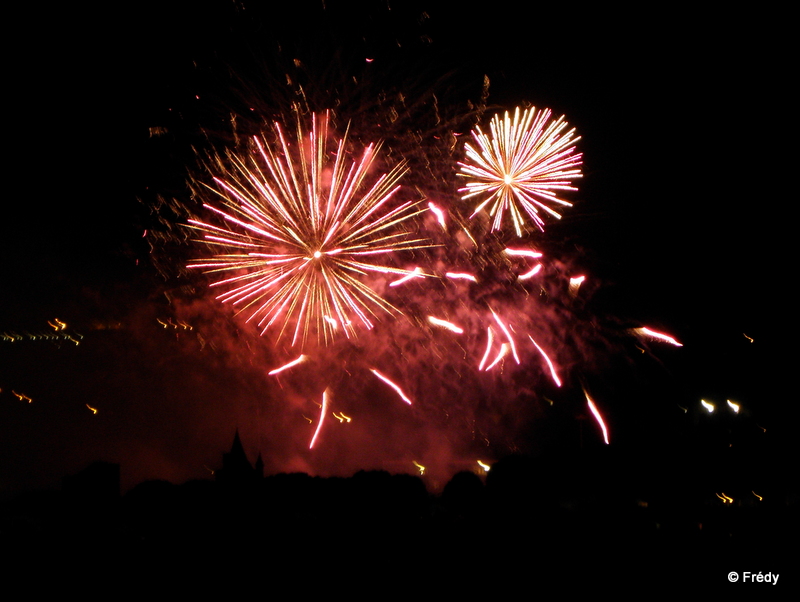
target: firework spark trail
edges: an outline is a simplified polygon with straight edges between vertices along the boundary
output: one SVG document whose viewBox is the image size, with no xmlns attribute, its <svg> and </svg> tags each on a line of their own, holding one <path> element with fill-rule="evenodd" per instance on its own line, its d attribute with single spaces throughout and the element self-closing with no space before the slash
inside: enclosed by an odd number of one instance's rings
<svg viewBox="0 0 800 602">
<path fill-rule="evenodd" d="M 329 399 L 329 391 L 327 388 L 323 393 L 322 405 L 321 406 L 320 416 L 317 427 L 310 443 L 309 449 L 313 449 L 314 445 L 321 430 L 328 407 Z"/>
<path fill-rule="evenodd" d="M 533 337 L 529 335 L 529 338 L 539 351 L 546 361 L 548 365 L 553 379 L 557 386 L 561 387 L 562 383 L 556 372 L 552 362 L 549 357 L 546 353 L 538 344 L 533 338 Z"/>
<path fill-rule="evenodd" d="M 526 224 L 525 213 L 537 228 L 543 231 L 544 225 L 540 210 L 559 220 L 561 216 L 551 205 L 571 206 L 571 203 L 558 197 L 557 192 L 576 190 L 569 182 L 581 176 L 582 153 L 575 153 L 575 144 L 580 138 L 573 138 L 575 129 L 564 131 L 568 125 L 563 117 L 551 122 L 549 109 L 538 111 L 533 107 L 522 112 L 517 107 L 512 121 L 507 111 L 502 118 L 496 114 L 490 123 L 491 135 L 484 134 L 478 126 L 472 133 L 477 147 L 465 144 L 467 163 L 459 163 L 461 168 L 458 175 L 468 179 L 466 186 L 458 190 L 463 193 L 462 200 L 481 197 L 473 216 L 489 205 L 489 214 L 492 218 L 492 230 L 501 230 L 505 212 L 509 213 L 517 236 L 522 237 Z"/>
<path fill-rule="evenodd" d="M 412 236 L 405 227 L 409 220 L 424 210 L 418 202 L 391 203 L 406 168 L 402 163 L 373 181 L 368 177 L 379 147 L 370 143 L 363 151 L 361 158 L 351 163 L 347 134 L 336 143 L 332 167 L 329 159 L 328 128 L 329 114 L 313 115 L 311 133 L 306 137 L 298 117 L 297 138 L 290 142 L 279 123 L 273 125 L 278 141 L 274 146 L 261 137 L 253 137 L 254 153 L 243 157 L 229 151 L 225 160 L 216 158 L 223 177 L 213 177 L 216 187 L 205 186 L 222 200 L 223 209 L 207 203 L 203 206 L 221 219 L 222 225 L 190 219 L 191 227 L 203 232 L 206 244 L 220 251 L 209 259 L 193 261 L 189 267 L 233 275 L 213 282 L 212 286 L 228 289 L 216 298 L 249 313 L 248 321 L 257 320 L 263 334 L 280 319 L 279 339 L 294 321 L 292 344 L 305 344 L 312 330 L 328 344 L 341 326 L 348 339 L 356 334 L 355 321 L 369 330 L 380 312 L 399 315 L 400 311 L 359 279 L 371 273 L 411 275 L 410 271 L 386 265 L 393 253 L 426 247 L 426 241 Z M 307 137 L 311 151 L 302 151 Z"/>
<path fill-rule="evenodd" d="M 278 374 L 299 364 L 305 361 L 308 356 L 301 354 L 298 358 L 278 368 L 274 369 L 267 374 L 271 376 Z"/>
<path fill-rule="evenodd" d="M 388 378 L 375 369 L 371 369 L 371 372 L 378 378 L 395 390 L 398 394 L 407 404 L 412 405 L 412 401 L 407 397 L 400 387 Z"/>
<path fill-rule="evenodd" d="M 588 406 L 591 412 L 595 418 L 602 430 L 603 434 L 604 442 L 609 445 L 609 441 L 607 428 L 601 414 L 591 398 L 588 393 L 584 389 L 584 393 L 587 400 Z"/>
<path fill-rule="evenodd" d="M 633 329 L 634 333 L 640 336 L 648 337 L 652 339 L 657 340 L 671 344 L 680 347 L 684 346 L 671 336 L 665 334 L 646 327 Z"/>
</svg>

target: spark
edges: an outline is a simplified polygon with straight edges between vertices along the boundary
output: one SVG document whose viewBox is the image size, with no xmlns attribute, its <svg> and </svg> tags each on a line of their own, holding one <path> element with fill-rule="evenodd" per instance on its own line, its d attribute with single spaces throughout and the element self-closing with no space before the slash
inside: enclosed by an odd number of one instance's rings
<svg viewBox="0 0 800 602">
<path fill-rule="evenodd" d="M 518 276 L 518 280 L 526 280 L 534 276 L 540 272 L 542 268 L 542 264 L 537 264 L 534 268 L 524 274 Z"/>
<path fill-rule="evenodd" d="M 512 256 L 520 256 L 534 258 L 540 258 L 544 255 L 542 253 L 527 249 L 518 249 L 506 248 L 505 253 Z"/>
<path fill-rule="evenodd" d="M 431 316 L 428 316 L 428 321 L 432 324 L 446 329 L 458 334 L 462 334 L 464 331 L 463 329 L 448 321 Z"/>
<path fill-rule="evenodd" d="M 88 409 L 95 415 L 98 413 L 98 410 L 87 403 L 88 404 L 85 404 Z"/>
<path fill-rule="evenodd" d="M 24 394 L 16 392 L 17 391 L 12 390 L 12 394 L 16 396 L 19 400 L 23 401 L 27 401 L 29 404 L 32 403 L 32 398 Z"/>
<path fill-rule="evenodd" d="M 604 421 L 598 409 L 586 391 L 584 389 L 584 393 L 587 400 L 588 406 L 601 428 L 603 433 L 603 436 L 605 444 L 609 444 L 608 432 Z"/>
<path fill-rule="evenodd" d="M 579 276 L 577 277 L 571 277 L 569 283 L 569 292 L 571 296 L 576 296 L 581 285 L 585 280 L 585 276 Z"/>
<path fill-rule="evenodd" d="M 305 361 L 308 356 L 301 354 L 298 358 L 282 366 L 272 370 L 272 371 L 268 372 L 268 375 L 275 375 L 283 371 L 293 367 Z"/>
<path fill-rule="evenodd" d="M 701 405 L 707 410 L 709 414 L 713 413 L 715 406 L 712 404 L 702 399 L 701 400 Z"/>
<path fill-rule="evenodd" d="M 743 332 L 743 336 L 749 340 L 752 344 L 754 341 L 754 339 L 750 337 L 744 333 Z"/>
<path fill-rule="evenodd" d="M 495 312 L 491 310 L 493 316 L 495 320 L 501 328 L 506 336 L 508 340 L 514 357 L 517 364 L 520 364 L 520 360 L 516 350 L 516 348 L 513 337 L 512 337 L 510 332 L 504 323 L 500 319 Z"/>
<path fill-rule="evenodd" d="M 369 330 L 379 315 L 401 313 L 362 280 L 371 273 L 409 275 L 409 271 L 388 264 L 395 253 L 429 246 L 424 239 L 413 238 L 406 227 L 407 221 L 425 210 L 416 202 L 394 202 L 401 178 L 408 169 L 403 162 L 376 179 L 369 177 L 380 145 L 368 144 L 359 159 L 350 161 L 351 148 L 346 136 L 329 145 L 328 131 L 329 113 L 313 114 L 311 132 L 306 136 L 299 119 L 294 140 L 286 136 L 280 123 L 273 124 L 277 142 L 273 144 L 261 135 L 252 138 L 252 153 L 242 156 L 230 151 L 223 157 L 216 157 L 214 185 L 204 185 L 222 204 L 204 203 L 204 207 L 220 224 L 191 219 L 188 226 L 201 232 L 209 248 L 219 250 L 208 259 L 191 261 L 189 267 L 222 276 L 210 285 L 225 290 L 216 298 L 248 313 L 247 321 L 256 321 L 263 334 L 279 323 L 278 339 L 293 328 L 291 345 L 304 344 L 314 330 L 318 340 L 332 341 L 338 330 L 324 315 L 338 323 L 347 338 L 356 336 L 355 322 Z"/>
<path fill-rule="evenodd" d="M 508 353 L 509 349 L 509 345 L 506 343 L 502 343 L 499 351 L 494 361 L 490 365 L 486 367 L 486 371 L 490 370 Z"/>
<path fill-rule="evenodd" d="M 51 322 L 48 319 L 48 325 L 49 325 L 56 331 L 62 330 L 66 329 L 67 325 L 67 324 L 60 320 L 56 318 L 54 320 L 55 323 Z"/>
<path fill-rule="evenodd" d="M 738 414 L 738 413 L 740 409 L 740 404 L 735 403 L 730 400 L 726 400 L 727 404 L 734 412 L 734 413 Z"/>
<path fill-rule="evenodd" d="M 321 409 L 318 424 L 308 449 L 313 449 L 314 445 L 323 425 L 324 418 L 326 414 L 329 401 L 329 393 L 327 388 L 323 393 Z"/>
<path fill-rule="evenodd" d="M 411 271 L 406 274 L 406 275 L 399 279 L 388 284 L 391 288 L 407 282 L 412 279 L 422 277 L 422 271 L 420 267 L 416 267 Z"/>
<path fill-rule="evenodd" d="M 492 347 L 493 341 L 493 331 L 490 325 L 487 329 L 487 345 L 486 350 L 482 359 L 479 365 L 479 370 L 482 371 L 485 364 L 487 360 Z"/>
<path fill-rule="evenodd" d="M 446 272 L 445 276 L 452 279 L 460 279 L 469 280 L 473 282 L 478 282 L 474 275 L 467 273 Z"/>
<path fill-rule="evenodd" d="M 424 475 L 425 471 L 425 466 L 422 465 L 415 461 L 412 461 L 414 465 L 418 469 L 420 476 Z"/>
<path fill-rule="evenodd" d="M 395 390 L 398 394 L 406 403 L 410 405 L 412 404 L 411 400 L 407 397 L 400 387 L 393 382 L 388 378 L 375 369 L 371 369 L 371 372 L 377 377 Z"/>
<path fill-rule="evenodd" d="M 342 423 L 346 422 L 349 423 L 352 421 L 352 418 L 340 412 L 339 413 L 333 412 L 332 415 Z"/>
<path fill-rule="evenodd" d="M 715 494 L 719 499 L 723 501 L 724 504 L 730 504 L 734 501 L 733 499 L 722 492 L 722 494 Z"/>
<path fill-rule="evenodd" d="M 529 334 L 529 338 L 539 351 L 544 358 L 548 365 L 553 379 L 557 386 L 561 387 L 562 383 L 557 374 L 551 360 L 544 350 L 539 346 L 533 338 Z"/>
<path fill-rule="evenodd" d="M 759 501 L 763 501 L 763 497 L 755 493 L 755 492 L 751 490 L 751 494 L 752 492 L 754 496 L 758 498 Z"/>
<path fill-rule="evenodd" d="M 489 472 L 492 466 L 488 464 L 481 461 L 482 460 L 477 460 L 477 463 L 481 468 L 484 472 Z"/>
<path fill-rule="evenodd" d="M 634 332 L 642 336 L 645 336 L 680 347 L 684 346 L 672 337 L 663 333 L 658 332 L 653 330 L 646 327 L 642 327 L 634 329 Z"/>
<path fill-rule="evenodd" d="M 543 230 L 544 224 L 540 210 L 559 220 L 562 216 L 551 207 L 573 205 L 557 196 L 559 192 L 576 190 L 569 182 L 581 176 L 582 155 L 575 152 L 575 144 L 580 138 L 573 138 L 575 129 L 565 131 L 568 125 L 563 116 L 552 121 L 550 109 L 538 111 L 532 107 L 522 112 L 517 107 L 512 120 L 507 111 L 503 116 L 495 115 L 490 123 L 490 135 L 484 134 L 479 126 L 471 133 L 477 146 L 465 145 L 467 163 L 461 163 L 458 175 L 469 180 L 461 190 L 463 200 L 480 197 L 479 203 L 471 217 L 489 205 L 489 214 L 492 218 L 492 230 L 501 230 L 505 211 L 509 213 L 517 236 L 521 237 L 526 226 L 525 214 L 538 229 Z"/>
<path fill-rule="evenodd" d="M 441 209 L 433 203 L 429 201 L 428 205 L 428 209 L 436 215 L 438 223 L 440 224 L 443 229 L 446 229 L 445 216 L 443 210 Z"/>
</svg>

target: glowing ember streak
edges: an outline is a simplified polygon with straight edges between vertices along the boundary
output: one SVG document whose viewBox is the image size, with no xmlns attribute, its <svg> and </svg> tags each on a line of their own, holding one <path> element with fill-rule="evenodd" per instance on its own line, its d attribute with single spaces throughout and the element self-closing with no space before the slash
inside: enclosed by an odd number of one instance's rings
<svg viewBox="0 0 800 602">
<path fill-rule="evenodd" d="M 555 370 L 551 360 L 545 352 L 536 342 L 529 334 L 529 338 L 539 351 L 544 358 L 548 365 L 553 379 L 557 386 L 561 387 L 562 384 Z"/>
<path fill-rule="evenodd" d="M 327 388 L 323 393 L 322 404 L 318 424 L 308 449 L 313 449 L 316 440 L 321 430 L 323 423 L 325 415 L 326 415 L 329 401 L 329 395 Z"/>
<path fill-rule="evenodd" d="M 23 401 L 27 401 L 29 404 L 32 403 L 32 398 L 24 394 L 19 393 L 13 390 L 12 389 L 12 394 L 16 396 L 19 400 Z"/>
<path fill-rule="evenodd" d="M 305 361 L 306 355 L 301 354 L 298 358 L 284 365 L 269 372 L 268 375 L 274 375 L 293 367 Z"/>
<path fill-rule="evenodd" d="M 412 461 L 414 465 L 415 466 L 416 466 L 418 470 L 420 475 L 424 475 L 425 471 L 425 466 L 422 465 L 415 461 Z"/>
<path fill-rule="evenodd" d="M 734 413 L 738 414 L 738 413 L 740 409 L 740 405 L 736 403 L 729 400 L 726 400 L 727 404 L 734 412 Z"/>
<path fill-rule="evenodd" d="M 55 331 L 64 330 L 67 326 L 67 324 L 63 322 L 56 318 L 54 321 L 55 323 L 48 321 L 48 325 L 50 325 Z"/>
<path fill-rule="evenodd" d="M 322 317 L 327 316 L 339 324 L 348 338 L 356 335 L 355 322 L 369 329 L 380 312 L 399 315 L 399 311 L 360 279 L 371 273 L 408 275 L 408 271 L 386 265 L 393 253 L 430 246 L 423 239 L 413 238 L 405 227 L 408 220 L 423 211 L 418 202 L 394 202 L 399 180 L 408 169 L 402 164 L 375 179 L 371 175 L 379 145 L 366 145 L 360 158 L 351 162 L 352 153 L 346 135 L 332 146 L 328 140 L 329 114 L 313 115 L 311 132 L 306 136 L 299 122 L 295 139 L 285 136 L 280 123 L 273 126 L 278 143 L 273 144 L 263 137 L 254 137 L 250 156 L 241 156 L 229 151 L 224 158 L 216 157 L 216 168 L 223 171 L 208 188 L 221 200 L 222 208 L 206 203 L 205 208 L 219 224 L 189 219 L 190 227 L 201 231 L 208 246 L 221 250 L 207 260 L 194 260 L 189 266 L 217 274 L 231 274 L 211 284 L 226 290 L 216 298 L 249 313 L 248 321 L 256 320 L 263 334 L 276 323 L 280 324 L 278 338 L 293 327 L 292 344 L 304 344 L 312 331 L 327 343 L 334 338 L 338 329 Z"/>
<path fill-rule="evenodd" d="M 588 403 L 589 408 L 592 413 L 600 426 L 602 430 L 605 444 L 609 444 L 608 432 L 604 421 L 598 409 L 595 405 L 593 401 L 584 389 L 584 393 Z"/>
<path fill-rule="evenodd" d="M 569 291 L 570 295 L 575 296 L 577 293 L 581 285 L 585 280 L 585 276 L 580 276 L 576 277 L 571 277 L 569 283 Z"/>
<path fill-rule="evenodd" d="M 482 359 L 479 365 L 479 370 L 482 371 L 487 360 L 492 347 L 493 341 L 493 332 L 490 326 L 487 329 L 487 345 L 486 350 Z"/>
<path fill-rule="evenodd" d="M 374 375 L 394 389 L 398 394 L 407 404 L 411 405 L 412 403 L 410 399 L 408 398 L 400 388 L 400 387 L 393 382 L 375 369 L 371 369 L 371 371 Z"/>
<path fill-rule="evenodd" d="M 88 404 L 85 404 L 88 409 L 95 415 L 98 413 L 98 410 L 87 403 Z"/>
<path fill-rule="evenodd" d="M 715 494 L 719 499 L 723 501 L 724 504 L 730 504 L 734 501 L 733 499 L 722 492 L 722 494 Z"/>
<path fill-rule="evenodd" d="M 534 276 L 540 272 L 542 268 L 542 264 L 537 264 L 534 268 L 522 275 L 518 276 L 518 280 L 526 280 Z"/>
<path fill-rule="evenodd" d="M 509 345 L 506 343 L 502 343 L 501 347 L 494 361 L 490 365 L 486 367 L 486 371 L 490 370 L 508 353 L 509 349 Z"/>
<path fill-rule="evenodd" d="M 754 493 L 752 494 L 760 500 L 758 501 L 763 501 L 763 497 L 757 494 L 753 491 L 751 489 L 751 493 Z"/>
<path fill-rule="evenodd" d="M 527 249 L 518 249 L 506 248 L 505 253 L 512 256 L 520 256 L 532 258 L 540 258 L 544 255 L 542 253 Z"/>
<path fill-rule="evenodd" d="M 468 273 L 464 273 L 446 272 L 446 277 L 453 279 L 462 279 L 469 280 L 473 282 L 478 282 L 474 275 Z"/>
<path fill-rule="evenodd" d="M 337 413 L 333 411 L 333 416 L 339 420 L 341 424 L 345 422 L 349 423 L 353 420 L 349 417 L 341 412 Z"/>
<path fill-rule="evenodd" d="M 446 329 L 458 334 L 461 334 L 465 331 L 461 328 L 448 321 L 433 317 L 434 316 L 429 316 L 428 319 L 429 322 L 435 325 Z"/>
<path fill-rule="evenodd" d="M 444 212 L 433 203 L 429 201 L 428 208 L 436 215 L 438 223 L 442 226 L 443 229 L 446 228 L 445 217 Z"/>
<path fill-rule="evenodd" d="M 550 109 L 538 111 L 533 107 L 522 112 L 517 107 L 512 121 L 507 111 L 503 117 L 495 115 L 490 123 L 491 136 L 485 135 L 478 126 L 472 133 L 477 148 L 466 143 L 467 163 L 459 163 L 461 168 L 458 175 L 468 179 L 466 186 L 460 189 L 465 200 L 475 197 L 483 199 L 474 211 L 473 216 L 489 204 L 489 213 L 492 218 L 492 231 L 501 228 L 505 211 L 509 213 L 517 236 L 522 236 L 526 214 L 537 228 L 543 229 L 544 223 L 540 214 L 540 209 L 559 220 L 561 216 L 551 205 L 571 206 L 572 204 L 558 197 L 558 191 L 576 190 L 569 182 L 581 176 L 580 168 L 582 155 L 575 152 L 574 144 L 581 138 L 573 138 L 575 130 L 564 131 L 568 126 L 563 117 L 552 122 Z"/>
<path fill-rule="evenodd" d="M 701 405 L 707 410 L 709 414 L 714 412 L 715 406 L 712 404 L 706 401 L 701 399 Z"/>
<path fill-rule="evenodd" d="M 516 348 L 513 337 L 512 337 L 510 332 L 504 323 L 500 319 L 492 309 L 492 314 L 495 320 L 501 328 L 506 336 L 508 340 L 514 357 L 517 364 L 520 364 L 520 360 L 517 354 Z"/>
<path fill-rule="evenodd" d="M 413 271 L 408 273 L 403 277 L 395 281 L 389 283 L 389 286 L 394 287 L 404 283 L 410 280 L 415 278 L 422 277 L 422 271 L 420 267 L 415 267 Z"/>
<path fill-rule="evenodd" d="M 490 465 L 479 460 L 478 459 L 477 463 L 481 468 L 485 472 L 489 472 L 491 468 L 491 465 Z"/>
<path fill-rule="evenodd" d="M 673 338 L 663 333 L 658 332 L 653 330 L 646 327 L 642 327 L 634 329 L 637 334 L 650 337 L 650 338 L 669 343 L 670 344 L 681 347 L 683 345 Z"/>
<path fill-rule="evenodd" d="M 754 341 L 754 339 L 750 337 L 744 333 L 743 332 L 743 336 L 749 340 L 752 344 Z"/>
</svg>

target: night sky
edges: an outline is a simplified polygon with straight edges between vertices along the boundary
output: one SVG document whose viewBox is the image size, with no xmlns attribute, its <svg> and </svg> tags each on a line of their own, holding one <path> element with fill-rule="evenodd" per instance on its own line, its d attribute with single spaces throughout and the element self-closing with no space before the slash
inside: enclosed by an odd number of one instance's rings
<svg viewBox="0 0 800 602">
<path fill-rule="evenodd" d="M 699 399 L 740 401 L 742 423 L 767 430 L 779 451 L 789 449 L 798 412 L 791 386 L 794 332 L 789 203 L 788 150 L 796 123 L 789 105 L 790 58 L 785 14 L 667 10 L 657 15 L 523 3 L 465 11 L 460 2 L 299 2 L 277 12 L 265 3 L 220 1 L 120 3 L 101 8 L 22 9 L 8 21 L 24 32 L 25 45 L 13 49 L 6 72 L 7 167 L 0 244 L 0 496 L 52 486 L 98 459 L 122 464 L 123 489 L 153 477 L 179 482 L 211 476 L 238 427 L 250 455 L 262 451 L 268 470 L 350 474 L 361 467 L 410 472 L 412 455 L 400 445 L 408 431 L 422 431 L 426 415 L 388 404 L 373 381 L 335 376 L 351 409 L 364 408 L 367 424 L 346 444 L 330 443 L 311 455 L 294 416 L 317 416 L 309 399 L 315 386 L 298 377 L 268 382 L 264 372 L 278 364 L 279 353 L 202 293 L 203 281 L 163 266 L 195 256 L 176 221 L 173 232 L 165 228 L 163 198 L 191 204 L 187 178 L 198 169 L 192 147 L 206 149 L 230 136 L 232 113 L 245 125 L 273 119 L 293 101 L 284 70 L 294 70 L 316 109 L 341 101 L 340 112 L 356 120 L 366 92 L 404 93 L 412 99 L 434 89 L 445 113 L 479 100 L 485 75 L 490 82 L 484 125 L 492 113 L 527 103 L 565 115 L 581 137 L 584 175 L 561 222 L 547 229 L 547 244 L 556 258 L 584 270 L 595 287 L 590 310 L 622 327 L 646 324 L 670 333 L 685 345 L 679 349 L 651 344 L 646 359 L 634 359 L 635 344 L 619 344 L 620 359 L 596 363 L 609 369 L 609 383 L 594 372 L 595 398 L 608 412 L 612 437 L 635 449 L 649 438 L 672 446 L 700 428 Z M 472 462 L 454 420 L 408 445 L 457 470 Z M 526 445 L 525 439 L 544 427 L 516 430 L 492 451 Z M 58 318 L 69 325 L 58 339 L 51 325 Z M 191 317 L 192 332 L 174 326 L 182 317 Z"/>
</svg>

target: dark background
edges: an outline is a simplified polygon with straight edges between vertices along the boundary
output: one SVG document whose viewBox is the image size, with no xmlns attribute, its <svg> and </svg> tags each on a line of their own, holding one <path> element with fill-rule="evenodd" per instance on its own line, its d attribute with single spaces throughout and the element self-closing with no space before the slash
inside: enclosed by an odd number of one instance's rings
<svg viewBox="0 0 800 602">
<path fill-rule="evenodd" d="M 670 386 L 696 405 L 701 397 L 742 402 L 749 421 L 778 434 L 786 450 L 797 415 L 792 388 L 794 321 L 789 160 L 795 129 L 786 14 L 764 8 L 755 13 L 669 8 L 653 13 L 513 3 L 466 11 L 461 3 L 388 2 L 303 2 L 276 10 L 269 2 L 144 2 L 16 10 L 7 26 L 23 34 L 7 56 L 5 76 L 6 174 L 0 224 L 0 333 L 23 335 L 24 340 L 0 342 L 0 495 L 58 484 L 60 478 L 98 459 L 123 463 L 123 485 L 154 477 L 180 481 L 209 474 L 238 427 L 267 411 L 227 399 L 226 378 L 209 373 L 200 381 L 183 378 L 195 361 L 160 342 L 141 333 L 172 313 L 144 233 L 152 218 L 147 207 L 157 195 L 185 195 L 186 165 L 202 129 L 224 130 L 220 108 L 250 94 L 270 98 L 269 85 L 279 88 L 279 64 L 294 54 L 331 81 L 362 71 L 364 58 L 383 60 L 406 80 L 409 65 L 420 65 L 419 86 L 445 72 L 473 98 L 485 74 L 490 80 L 488 106 L 509 109 L 525 101 L 564 114 L 582 137 L 584 173 L 574 205 L 554 231 L 585 254 L 591 277 L 603 283 L 595 303 L 609 313 L 666 330 L 685 344 L 681 351 L 665 350 Z M 53 332 L 46 322 L 59 317 L 87 339 L 80 344 L 31 340 L 30 334 Z M 611 426 L 617 432 L 638 428 L 635 414 Z M 153 137 L 151 128 L 165 128 L 168 134 Z M 30 395 L 30 405 L 13 393 Z"/>
</svg>

